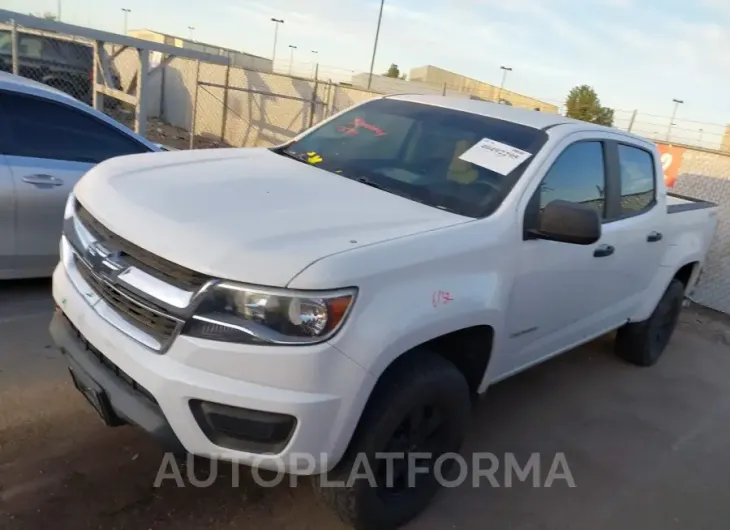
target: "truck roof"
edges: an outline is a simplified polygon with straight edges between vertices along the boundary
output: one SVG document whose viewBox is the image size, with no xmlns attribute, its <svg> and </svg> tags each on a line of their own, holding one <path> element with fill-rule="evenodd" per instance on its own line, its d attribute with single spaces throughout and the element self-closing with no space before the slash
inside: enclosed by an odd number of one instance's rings
<svg viewBox="0 0 730 530">
<path fill-rule="evenodd" d="M 419 103 L 457 110 L 504 120 L 539 129 L 543 129 L 557 125 L 564 124 L 580 125 L 582 128 L 608 130 L 614 133 L 618 132 L 633 137 L 635 136 L 609 127 L 589 123 L 555 114 L 514 107 L 481 100 L 450 96 L 404 94 L 404 95 L 387 96 L 388 98 Z"/>
</svg>

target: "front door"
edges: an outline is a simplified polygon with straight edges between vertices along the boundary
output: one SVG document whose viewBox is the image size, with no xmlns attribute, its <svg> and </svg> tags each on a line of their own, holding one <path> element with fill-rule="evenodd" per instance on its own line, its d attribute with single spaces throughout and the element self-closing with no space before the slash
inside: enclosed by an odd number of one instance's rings
<svg viewBox="0 0 730 530">
<path fill-rule="evenodd" d="M 622 278 L 616 257 L 621 250 L 617 237 L 607 226 L 606 210 L 607 166 L 608 144 L 600 140 L 577 138 L 567 141 L 556 150 L 558 154 L 547 170 L 539 186 L 530 197 L 525 211 L 527 216 L 536 215 L 550 202 L 557 199 L 590 205 L 598 211 L 604 224 L 602 238 L 592 245 L 578 245 L 529 238 L 518 243 L 517 269 L 506 316 L 507 326 L 507 347 L 497 377 L 502 377 L 567 348 L 616 325 L 627 313 L 624 303 L 625 290 L 620 286 Z"/>
</svg>

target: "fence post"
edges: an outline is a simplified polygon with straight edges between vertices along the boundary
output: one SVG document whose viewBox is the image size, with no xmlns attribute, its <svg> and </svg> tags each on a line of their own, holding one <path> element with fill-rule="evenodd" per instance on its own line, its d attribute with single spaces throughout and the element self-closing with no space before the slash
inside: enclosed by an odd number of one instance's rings
<svg viewBox="0 0 730 530">
<path fill-rule="evenodd" d="M 136 132 L 147 138 L 148 93 L 149 71 L 149 49 L 138 49 L 139 59 L 139 67 L 137 89 L 137 102 L 135 128 Z"/>
<path fill-rule="evenodd" d="M 103 49 L 104 43 L 101 41 L 95 40 L 93 50 L 94 55 L 93 64 L 93 70 L 92 81 L 93 85 L 92 90 L 92 105 L 95 109 L 103 112 L 104 106 L 104 94 L 96 89 L 97 88 L 101 78 L 106 85 L 105 79 L 100 74 L 100 48 Z M 111 88 L 117 88 L 116 86 Z"/>
<path fill-rule="evenodd" d="M 223 112 L 220 139 L 221 145 L 224 141 L 225 135 L 227 122 L 228 106 L 228 90 L 230 74 L 230 67 L 231 69 L 230 60 L 226 66 L 225 76 L 224 91 L 222 101 L 222 114 Z"/>
<path fill-rule="evenodd" d="M 315 65 L 314 82 L 312 97 L 310 104 L 309 127 L 311 128 L 314 123 L 314 118 L 316 110 L 317 99 L 318 87 L 318 75 L 319 65 L 318 63 Z"/>
<path fill-rule="evenodd" d="M 11 36 L 11 43 L 12 65 L 12 73 L 19 76 L 19 42 L 17 28 L 17 23 L 12 19 Z"/>
<path fill-rule="evenodd" d="M 631 132 L 634 125 L 635 120 L 637 115 L 637 110 L 634 110 L 630 119 L 628 127 L 628 132 Z"/>
<path fill-rule="evenodd" d="M 193 92 L 193 96 L 191 114 L 191 121 L 189 143 L 189 148 L 192 149 L 194 148 L 195 131 L 198 99 L 199 84 L 200 60 L 197 60 L 196 63 L 195 82 L 195 86 Z"/>
</svg>

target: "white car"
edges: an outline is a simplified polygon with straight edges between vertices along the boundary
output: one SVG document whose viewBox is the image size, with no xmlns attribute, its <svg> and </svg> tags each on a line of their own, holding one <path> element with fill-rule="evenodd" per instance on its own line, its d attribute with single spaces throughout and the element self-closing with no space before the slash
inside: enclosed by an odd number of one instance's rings
<svg viewBox="0 0 730 530">
<path fill-rule="evenodd" d="M 59 258 L 58 240 L 61 234 L 63 211 L 69 194 L 82 175 L 96 164 L 116 156 L 160 151 L 158 147 L 112 119 L 63 92 L 32 80 L 6 73 L 0 72 L 0 231 L 0 279 L 40 277 L 50 276 Z"/>
<path fill-rule="evenodd" d="M 638 136 L 558 116 L 465 99 L 427 96 L 396 96 L 370 101 L 340 114 L 277 148 L 189 151 L 109 160 L 90 171 L 77 185 L 65 213 L 62 260 L 54 274 L 53 293 L 59 308 L 50 327 L 54 340 L 67 357 L 76 384 L 108 424 L 135 423 L 174 449 L 301 474 L 330 473 L 318 490 L 344 520 L 359 528 L 392 528 L 414 517 L 436 492 L 435 458 L 459 449 L 469 421 L 472 400 L 495 382 L 617 328 L 617 353 L 642 367 L 657 362 L 675 327 L 685 294 L 695 283 L 718 221 L 713 204 L 667 196 L 657 147 Z M 409 459 L 421 451 L 432 455 L 414 470 Z M 370 484 L 359 456 L 374 469 L 375 484 Z M 405 477 L 420 469 L 421 477 L 410 485 Z M 391 466 L 380 455 L 401 455 Z M 316 463 L 299 458 L 316 455 Z"/>
</svg>

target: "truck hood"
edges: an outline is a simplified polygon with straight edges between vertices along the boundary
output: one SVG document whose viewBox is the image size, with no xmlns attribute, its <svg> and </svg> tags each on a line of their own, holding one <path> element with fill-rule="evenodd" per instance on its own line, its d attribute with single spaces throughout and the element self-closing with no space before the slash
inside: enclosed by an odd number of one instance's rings
<svg viewBox="0 0 730 530">
<path fill-rule="evenodd" d="M 128 156 L 111 159 L 90 170 L 80 181 L 74 191 L 78 201 L 107 228 L 131 242 L 172 262 L 214 277 L 272 286 L 284 286 L 309 264 L 329 255 L 387 240 L 468 221 L 468 218 L 423 205 L 263 149 L 255 148 L 185 151 Z"/>
</svg>

